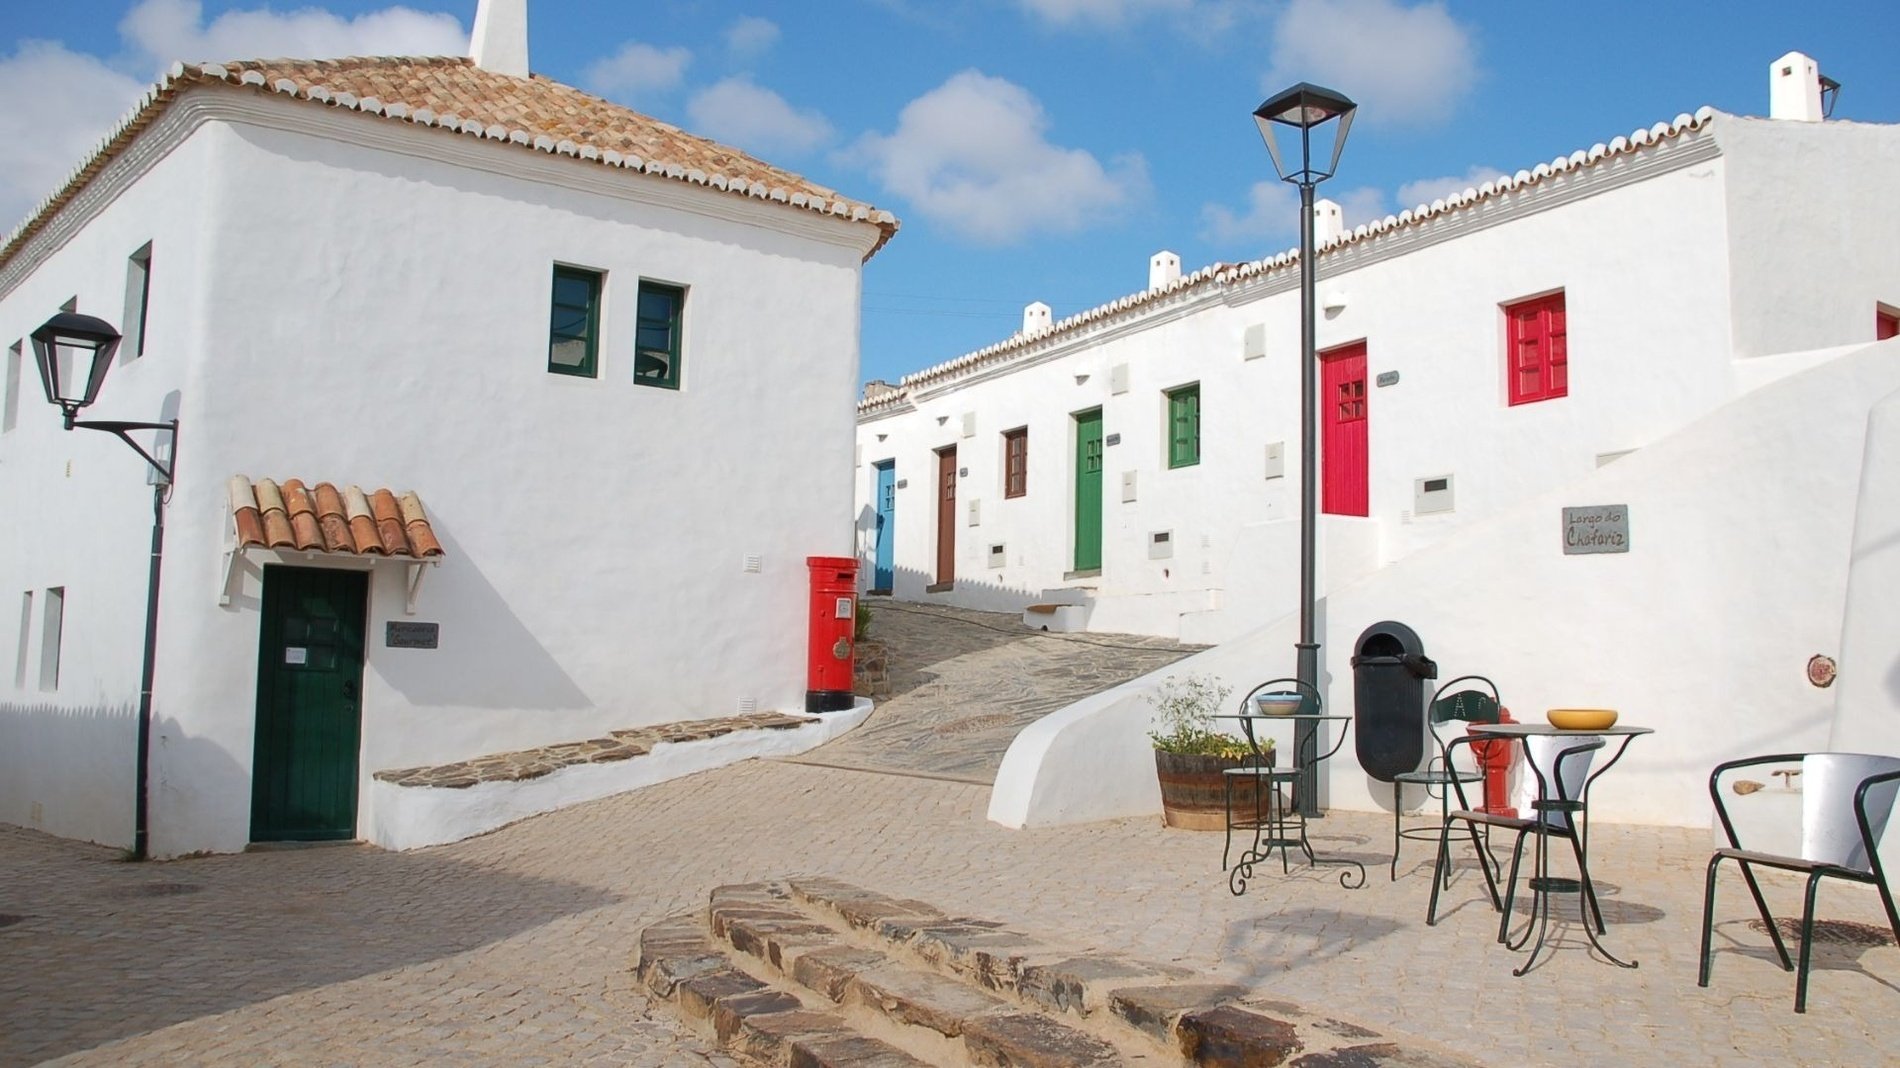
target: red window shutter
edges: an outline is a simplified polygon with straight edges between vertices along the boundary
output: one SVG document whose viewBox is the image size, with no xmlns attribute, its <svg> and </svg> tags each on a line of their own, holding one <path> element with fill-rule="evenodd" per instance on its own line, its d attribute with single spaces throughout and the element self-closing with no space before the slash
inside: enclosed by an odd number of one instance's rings
<svg viewBox="0 0 1900 1068">
<path fill-rule="evenodd" d="M 1510 356 L 1508 402 L 1512 405 L 1567 396 L 1567 320 L 1563 292 L 1509 306 L 1504 309 L 1507 321 L 1507 343 Z"/>
<path fill-rule="evenodd" d="M 1900 335 L 1900 314 L 1893 313 L 1882 310 L 1877 310 L 1876 323 L 1876 340 L 1886 340 Z"/>
</svg>

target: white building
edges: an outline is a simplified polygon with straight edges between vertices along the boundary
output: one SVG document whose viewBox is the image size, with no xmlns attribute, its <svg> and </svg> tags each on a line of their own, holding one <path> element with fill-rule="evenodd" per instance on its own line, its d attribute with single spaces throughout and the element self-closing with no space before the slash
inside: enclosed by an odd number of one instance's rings
<svg viewBox="0 0 1900 1068">
<path fill-rule="evenodd" d="M 1893 412 L 1900 394 L 1900 252 L 1900 126 L 1822 121 L 1822 83 L 1813 60 L 1793 53 L 1773 63 L 1769 119 L 1700 110 L 1347 233 L 1333 204 L 1319 204 L 1318 345 L 1321 355 L 1320 685 L 1329 713 L 1354 713 L 1352 653 L 1361 631 L 1388 618 L 1414 627 L 1446 678 L 1476 672 L 1493 677 L 1521 721 L 1554 707 L 1609 707 L 1657 733 L 1636 741 L 1596 801 L 1605 820 L 1707 826 L 1707 770 L 1725 757 L 1832 748 L 1891 750 L 1900 734 L 1900 616 L 1890 607 L 1898 546 Z M 1168 635 L 1216 645 L 1161 674 L 1207 673 L 1238 689 L 1293 673 L 1299 562 L 1299 263 L 1293 253 L 1181 275 L 1175 256 L 1155 256 L 1147 290 L 1061 320 L 1032 303 L 1018 335 L 867 393 L 858 406 L 859 549 L 870 588 L 986 608 L 1069 605 L 1034 615 L 1049 626 Z M 1019 827 L 1158 812 L 1146 677 L 1053 713 L 1018 735 L 997 777 L 989 817 Z M 1323 805 L 1389 811 L 1393 788 L 1355 766 L 1353 738 L 1320 772 Z M 1595 532 L 1617 551 L 1581 554 L 1566 508 L 1621 517 Z M 1805 668 L 1814 656 L 1838 660 L 1840 685 L 1811 683 Z"/>
<path fill-rule="evenodd" d="M 27 335 L 64 306 L 124 325 L 119 361 L 88 419 L 181 420 L 176 477 L 168 511 L 151 739 L 151 853 L 239 850 L 256 838 L 370 835 L 374 772 L 593 737 L 613 729 L 803 706 L 808 554 L 849 555 L 850 461 L 862 265 L 898 228 L 892 216 L 742 154 L 528 72 L 523 1 L 483 2 L 473 58 L 389 58 L 177 66 L 0 250 L 0 347 L 8 351 L 0 458 L 0 587 L 11 600 L 0 634 L 13 658 L 0 682 L 0 819 L 76 838 L 127 845 L 133 832 L 135 731 L 150 514 L 146 464 L 105 433 L 68 433 L 40 398 Z M 272 737 L 288 713 L 324 716 L 325 752 L 289 757 Z M 316 815 L 269 793 L 290 759 L 325 792 Z M 293 545 L 243 547 L 244 504 L 255 500 L 265 525 L 290 520 Z M 340 539 L 332 529 L 367 510 L 372 536 Z M 272 516 L 269 479 L 289 513 Z"/>
<path fill-rule="evenodd" d="M 1811 60 L 1793 54 L 1775 65 L 1776 118 L 1756 119 L 1701 110 L 1348 232 L 1330 201 L 1317 205 L 1323 589 L 1343 587 L 1539 492 L 1567 484 L 1822 356 L 1796 355 L 1891 335 L 1900 298 L 1900 220 L 1890 196 L 1900 172 L 1900 128 L 1819 120 L 1820 77 Z M 1296 252 L 1182 274 L 1178 256 L 1155 255 L 1146 290 L 1054 322 L 1047 304 L 1029 305 L 1019 334 L 868 393 L 859 405 L 857 490 L 862 567 L 868 586 L 906 597 L 1009 610 L 1036 602 L 1074 603 L 1085 628 L 1223 641 L 1266 623 L 1297 605 L 1299 264 Z"/>
</svg>

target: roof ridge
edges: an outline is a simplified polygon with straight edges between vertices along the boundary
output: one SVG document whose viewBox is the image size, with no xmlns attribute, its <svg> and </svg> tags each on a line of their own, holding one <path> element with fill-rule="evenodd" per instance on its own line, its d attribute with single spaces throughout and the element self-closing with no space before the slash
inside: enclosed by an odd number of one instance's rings
<svg viewBox="0 0 1900 1068">
<path fill-rule="evenodd" d="M 1630 133 L 1516 172 L 1356 227 L 1315 247 L 1316 257 L 1491 199 L 1567 172 L 1595 165 L 1611 158 L 1645 150 L 1707 126 L 1718 115 L 1726 115 L 1705 104 L 1693 114 L 1679 113 L 1674 120 L 1636 129 Z M 1202 286 L 1223 286 L 1289 267 L 1300 260 L 1297 248 L 1239 263 L 1213 263 L 1162 287 L 1138 291 L 1069 315 L 1034 333 L 1019 332 L 994 343 L 900 377 L 894 388 L 908 397 L 910 390 L 998 360 L 1035 342 L 1049 340 L 1087 324 L 1133 311 L 1164 295 Z M 861 415 L 872 411 L 873 400 L 861 400 L 858 406 Z"/>
<path fill-rule="evenodd" d="M 134 139 L 188 89 L 203 87 L 249 90 L 516 145 L 553 155 L 563 155 L 876 227 L 880 234 L 865 256 L 867 260 L 894 236 L 900 225 L 894 215 L 731 147 L 542 75 L 519 78 L 478 68 L 466 57 L 387 56 L 322 59 L 253 59 L 216 63 L 173 63 L 53 191 L 0 244 L 0 269 L 4 267 Z M 399 75 L 407 69 L 458 73 L 456 79 L 414 78 L 404 85 L 376 75 Z"/>
</svg>

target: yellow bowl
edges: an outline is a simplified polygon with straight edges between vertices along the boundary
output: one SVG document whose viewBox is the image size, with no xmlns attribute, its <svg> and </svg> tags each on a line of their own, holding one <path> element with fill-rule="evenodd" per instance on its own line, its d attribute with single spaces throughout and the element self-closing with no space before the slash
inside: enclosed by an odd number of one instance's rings
<svg viewBox="0 0 1900 1068">
<path fill-rule="evenodd" d="M 1552 726 L 1565 730 L 1600 730 L 1613 726 L 1618 717 L 1618 711 L 1609 709 L 1549 709 L 1546 716 Z"/>
</svg>

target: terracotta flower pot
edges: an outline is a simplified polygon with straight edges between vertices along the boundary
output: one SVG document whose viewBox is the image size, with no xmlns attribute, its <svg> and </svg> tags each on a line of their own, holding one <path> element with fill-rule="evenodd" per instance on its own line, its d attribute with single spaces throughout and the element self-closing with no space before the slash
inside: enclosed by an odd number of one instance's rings
<svg viewBox="0 0 1900 1068">
<path fill-rule="evenodd" d="M 1226 826 L 1226 769 L 1241 767 L 1248 758 L 1194 754 L 1180 754 L 1155 750 L 1156 768 L 1162 796 L 1165 825 L 1172 828 L 1203 831 L 1223 831 Z M 1251 813 L 1255 808 L 1257 783 L 1252 777 L 1242 777 L 1233 784 L 1233 803 L 1237 812 Z"/>
</svg>

